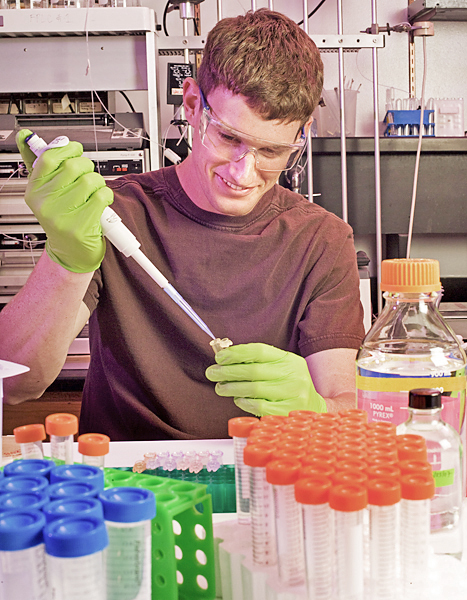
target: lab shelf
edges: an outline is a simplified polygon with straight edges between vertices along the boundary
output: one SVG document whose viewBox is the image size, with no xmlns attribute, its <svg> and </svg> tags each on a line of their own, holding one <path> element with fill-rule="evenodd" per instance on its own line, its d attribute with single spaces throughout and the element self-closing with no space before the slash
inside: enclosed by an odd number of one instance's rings
<svg viewBox="0 0 467 600">
<path fill-rule="evenodd" d="M 467 21 L 467 2 L 464 0 L 416 0 L 408 5 L 408 16 L 410 22 L 426 20 L 431 21 Z"/>
</svg>

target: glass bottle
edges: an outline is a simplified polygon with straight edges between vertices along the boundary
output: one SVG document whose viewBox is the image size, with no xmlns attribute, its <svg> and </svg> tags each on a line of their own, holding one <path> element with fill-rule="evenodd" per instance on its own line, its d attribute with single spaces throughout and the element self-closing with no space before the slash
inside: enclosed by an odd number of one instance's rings
<svg viewBox="0 0 467 600">
<path fill-rule="evenodd" d="M 440 391 L 433 389 L 416 389 L 409 392 L 409 417 L 406 422 L 398 426 L 398 434 L 415 434 L 425 438 L 427 450 L 427 458 L 432 467 L 435 484 L 435 494 L 431 501 L 431 526 L 430 543 L 435 553 L 452 555 L 460 559 L 462 555 L 463 538 L 462 517 L 463 487 L 462 444 L 459 435 L 453 427 L 443 421 L 441 416 L 442 408 L 442 397 Z"/>
<path fill-rule="evenodd" d="M 382 261 L 381 288 L 385 293 L 385 307 L 366 336 L 357 355 L 357 407 L 368 411 L 368 421 L 385 421 L 400 424 L 406 421 L 409 390 L 417 388 L 438 388 L 443 394 L 443 419 L 460 433 L 463 426 L 466 385 L 465 376 L 466 357 L 455 334 L 445 322 L 437 307 L 441 288 L 438 261 L 429 259 L 396 259 Z"/>
</svg>

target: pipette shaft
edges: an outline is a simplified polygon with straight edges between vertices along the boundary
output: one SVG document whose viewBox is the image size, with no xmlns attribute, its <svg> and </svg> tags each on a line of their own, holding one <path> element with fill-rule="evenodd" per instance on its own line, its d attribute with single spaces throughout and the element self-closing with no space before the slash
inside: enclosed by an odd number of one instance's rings
<svg viewBox="0 0 467 600">
<path fill-rule="evenodd" d="M 104 236 L 120 251 L 127 257 L 132 257 L 143 269 L 168 295 L 203 331 L 213 339 L 216 337 L 200 317 L 168 281 L 167 279 L 143 253 L 140 249 L 140 244 L 136 238 L 122 222 L 120 218 L 111 207 L 106 207 L 103 212 L 100 222 Z M 33 152 L 38 157 L 46 150 L 53 147 L 58 147 L 66 145 L 70 140 L 65 136 L 61 136 L 48 144 L 36 134 L 32 134 L 26 141 Z"/>
</svg>

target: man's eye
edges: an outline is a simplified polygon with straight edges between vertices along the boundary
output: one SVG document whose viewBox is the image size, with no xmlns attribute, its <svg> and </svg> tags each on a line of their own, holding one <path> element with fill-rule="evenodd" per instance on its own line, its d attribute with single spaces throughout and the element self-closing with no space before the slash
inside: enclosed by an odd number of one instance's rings
<svg viewBox="0 0 467 600">
<path fill-rule="evenodd" d="M 218 131 L 218 135 L 221 141 L 228 144 L 233 145 L 237 145 L 242 143 L 239 139 L 225 131 Z"/>
<path fill-rule="evenodd" d="M 264 157 L 269 158 L 275 158 L 284 156 L 285 155 L 287 151 L 283 148 L 282 148 L 263 147 L 258 150 Z"/>
</svg>

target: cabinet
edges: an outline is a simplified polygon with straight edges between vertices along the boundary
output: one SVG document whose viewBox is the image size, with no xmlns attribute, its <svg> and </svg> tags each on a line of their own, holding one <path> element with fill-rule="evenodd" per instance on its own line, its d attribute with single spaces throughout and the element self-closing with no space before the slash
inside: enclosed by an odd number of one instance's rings
<svg viewBox="0 0 467 600">
<path fill-rule="evenodd" d="M 160 163 L 158 109 L 157 111 L 156 33 L 155 12 L 147 7 L 105 8 L 84 8 L 27 10 L 0 10 L 0 38 L 2 61 L 2 74 L 0 78 L 0 91 L 5 93 L 36 92 L 121 91 L 146 90 L 148 107 L 146 129 L 149 137 L 150 169 L 158 169 Z"/>
</svg>

